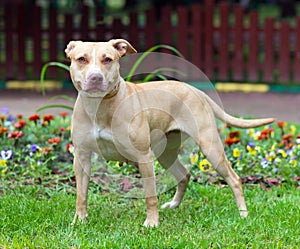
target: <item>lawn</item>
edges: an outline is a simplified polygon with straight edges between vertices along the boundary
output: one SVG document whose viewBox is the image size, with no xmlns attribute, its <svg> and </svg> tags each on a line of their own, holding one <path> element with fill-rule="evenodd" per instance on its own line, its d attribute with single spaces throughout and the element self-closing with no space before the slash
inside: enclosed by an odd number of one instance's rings
<svg viewBox="0 0 300 249">
<path fill-rule="evenodd" d="M 41 188 L 34 186 L 25 186 L 3 191 L 0 201 L 0 244 L 2 248 L 296 248 L 300 242 L 300 211 L 299 204 L 300 198 L 299 191 L 288 187 L 275 187 L 266 192 L 256 185 L 245 185 L 245 194 L 250 214 L 248 218 L 240 218 L 231 192 L 227 186 L 205 185 L 191 183 L 185 199 L 181 206 L 176 210 L 160 210 L 160 224 L 158 228 L 146 228 L 142 226 L 145 216 L 145 205 L 143 199 L 129 199 L 113 194 L 101 194 L 92 191 L 89 197 L 89 223 L 71 226 L 74 211 L 75 195 L 68 193 L 67 188 L 59 191 Z M 172 191 L 159 195 L 160 204 L 170 199 Z"/>
<path fill-rule="evenodd" d="M 233 167 L 243 180 L 246 200 L 250 214 L 248 218 L 240 219 L 233 195 L 228 187 L 212 168 L 197 146 L 191 141 L 184 143 L 179 157 L 191 171 L 193 176 L 183 203 L 177 210 L 160 210 L 160 224 L 158 228 L 144 228 L 142 225 L 145 218 L 145 204 L 142 195 L 137 170 L 134 166 L 112 162 L 107 163 L 94 156 L 89 199 L 89 223 L 71 225 L 75 209 L 75 180 L 72 168 L 73 148 L 70 138 L 70 115 L 64 112 L 57 116 L 33 114 L 29 117 L 13 116 L 3 108 L 0 117 L 0 214 L 0 248 L 159 248 L 296 248 L 300 243 L 299 223 L 300 219 L 300 188 L 300 146 L 299 125 L 281 122 L 256 129 L 240 130 L 218 122 L 219 130 L 226 153 Z M 155 168 L 158 180 L 160 205 L 172 198 L 175 185 L 156 161 Z"/>
</svg>

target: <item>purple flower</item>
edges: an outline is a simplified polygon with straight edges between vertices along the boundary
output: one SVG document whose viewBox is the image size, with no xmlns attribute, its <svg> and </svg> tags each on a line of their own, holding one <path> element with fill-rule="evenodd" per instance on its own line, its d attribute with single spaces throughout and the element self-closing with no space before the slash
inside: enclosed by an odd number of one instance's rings
<svg viewBox="0 0 300 249">
<path fill-rule="evenodd" d="M 32 146 L 31 144 L 30 150 L 32 153 L 36 152 L 39 148 L 39 146 L 35 144 L 33 144 Z"/>
<path fill-rule="evenodd" d="M 266 168 L 269 164 L 269 161 L 265 158 L 263 158 L 261 164 L 262 168 Z"/>
<path fill-rule="evenodd" d="M 7 121 L 14 122 L 16 121 L 16 118 L 11 114 L 7 117 Z"/>
<path fill-rule="evenodd" d="M 10 109 L 6 107 L 2 107 L 4 108 L 1 108 L 1 113 L 4 115 L 8 114 L 9 110 Z"/>
<path fill-rule="evenodd" d="M 254 148 L 256 146 L 255 143 L 253 143 L 249 142 L 248 145 L 249 146 L 252 148 Z"/>
</svg>

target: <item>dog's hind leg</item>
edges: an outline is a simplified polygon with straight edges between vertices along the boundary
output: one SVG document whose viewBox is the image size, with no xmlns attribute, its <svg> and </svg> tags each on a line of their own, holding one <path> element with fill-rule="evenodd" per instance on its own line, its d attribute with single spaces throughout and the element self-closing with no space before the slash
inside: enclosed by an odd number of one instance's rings
<svg viewBox="0 0 300 249">
<path fill-rule="evenodd" d="M 220 139 L 216 130 L 212 131 L 212 127 L 206 131 L 201 133 L 201 137 L 200 137 L 199 141 L 196 141 L 199 145 L 203 153 L 212 164 L 214 168 L 225 180 L 230 187 L 234 194 L 239 211 L 241 216 L 246 217 L 248 214 L 247 208 L 245 203 L 241 180 L 239 176 L 235 173 L 227 159 L 224 150 L 222 143 Z"/>
<path fill-rule="evenodd" d="M 166 203 L 162 205 L 162 208 L 174 208 L 178 207 L 181 203 L 187 188 L 190 177 L 190 173 L 181 163 L 178 158 L 178 154 L 180 146 L 182 141 L 181 133 L 172 133 L 168 134 L 167 139 L 167 145 L 163 153 L 157 158 L 161 165 L 170 173 L 174 176 L 177 182 L 177 187 L 176 192 L 172 200 L 172 201 Z"/>
</svg>

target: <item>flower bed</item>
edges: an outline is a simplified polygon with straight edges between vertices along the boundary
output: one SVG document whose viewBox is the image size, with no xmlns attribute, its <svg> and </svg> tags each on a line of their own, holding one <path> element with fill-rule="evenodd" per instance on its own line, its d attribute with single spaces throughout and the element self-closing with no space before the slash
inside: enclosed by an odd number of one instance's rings
<svg viewBox="0 0 300 249">
<path fill-rule="evenodd" d="M 0 151 L 0 178 L 9 182 L 22 181 L 28 183 L 52 183 L 54 179 L 58 179 L 62 182 L 74 183 L 72 167 L 72 146 L 70 138 L 70 127 L 71 117 L 65 111 L 56 116 L 34 114 L 25 118 L 21 115 L 13 116 L 4 108 L 0 117 L 0 136 L 1 140 Z M 237 174 L 241 176 L 244 182 L 259 183 L 263 182 L 269 185 L 276 185 L 286 181 L 299 185 L 300 177 L 300 144 L 299 125 L 290 124 L 281 121 L 271 125 L 255 129 L 249 129 L 243 130 L 230 127 L 222 123 L 218 123 L 219 131 L 224 144 L 226 154 Z M 222 180 L 217 176 L 212 167 L 195 144 L 186 143 L 183 147 L 180 158 L 193 172 L 193 182 L 221 182 Z M 127 175 L 138 172 L 136 167 L 111 161 L 109 165 L 117 172 Z M 156 161 L 157 173 L 161 172 L 160 167 Z"/>
</svg>

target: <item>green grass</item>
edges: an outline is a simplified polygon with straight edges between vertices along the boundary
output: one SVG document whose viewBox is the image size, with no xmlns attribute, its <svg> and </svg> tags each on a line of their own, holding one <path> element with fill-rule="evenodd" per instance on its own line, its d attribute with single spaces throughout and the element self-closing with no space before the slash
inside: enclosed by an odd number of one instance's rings
<svg viewBox="0 0 300 249">
<path fill-rule="evenodd" d="M 231 192 L 227 186 L 223 187 L 212 185 L 202 185 L 191 183 L 184 201 L 178 209 L 172 210 L 160 210 L 160 224 L 158 228 L 144 228 L 142 225 L 145 218 L 145 204 L 143 199 L 126 199 L 116 195 L 108 194 L 102 194 L 91 191 L 89 198 L 89 222 L 79 225 L 72 226 L 71 223 L 74 215 L 75 195 L 66 190 L 59 191 L 31 186 L 18 187 L 14 189 L 3 189 L 0 201 L 0 248 L 296 248 L 300 243 L 300 210 L 299 205 L 300 197 L 299 190 L 283 186 L 279 188 L 274 187 L 267 191 L 263 190 L 258 186 L 246 185 L 244 189 L 250 215 L 247 219 L 240 218 Z M 161 205 L 173 196 L 171 192 L 159 195 L 159 201 Z"/>
</svg>

